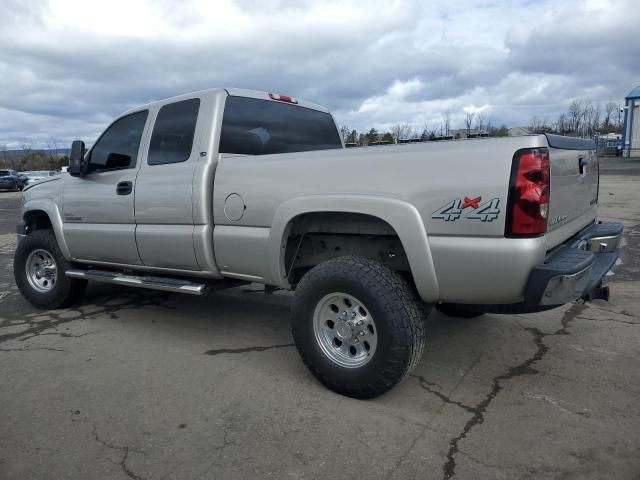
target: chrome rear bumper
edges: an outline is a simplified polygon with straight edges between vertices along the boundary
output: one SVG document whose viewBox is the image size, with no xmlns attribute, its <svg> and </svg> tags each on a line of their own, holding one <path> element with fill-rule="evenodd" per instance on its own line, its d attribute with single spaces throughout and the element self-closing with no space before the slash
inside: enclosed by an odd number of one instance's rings
<svg viewBox="0 0 640 480">
<path fill-rule="evenodd" d="M 570 242 L 555 250 L 548 255 L 543 265 L 538 266 L 531 272 L 525 292 L 525 305 L 559 305 L 576 300 L 608 299 L 608 289 L 602 286 L 602 279 L 613 267 L 619 255 L 619 249 L 623 228 L 621 223 L 600 223 L 591 225 L 583 230 Z"/>
</svg>

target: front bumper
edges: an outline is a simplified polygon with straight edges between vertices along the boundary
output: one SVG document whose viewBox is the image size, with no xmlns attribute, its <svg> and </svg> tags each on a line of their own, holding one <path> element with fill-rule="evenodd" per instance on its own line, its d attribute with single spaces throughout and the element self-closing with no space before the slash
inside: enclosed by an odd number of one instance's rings
<svg viewBox="0 0 640 480">
<path fill-rule="evenodd" d="M 17 243 L 18 241 L 18 243 L 25 238 L 28 232 L 27 230 L 27 226 L 25 222 L 21 222 L 16 225 Z"/>
<path fill-rule="evenodd" d="M 577 300 L 608 299 L 608 287 L 602 287 L 602 278 L 611 270 L 619 256 L 619 249 L 623 228 L 622 223 L 599 223 L 590 225 L 577 234 L 572 240 L 551 252 L 545 260 L 544 264 L 534 268 L 529 277 L 525 291 L 524 300 L 525 305 L 532 306 L 559 305 Z"/>
</svg>

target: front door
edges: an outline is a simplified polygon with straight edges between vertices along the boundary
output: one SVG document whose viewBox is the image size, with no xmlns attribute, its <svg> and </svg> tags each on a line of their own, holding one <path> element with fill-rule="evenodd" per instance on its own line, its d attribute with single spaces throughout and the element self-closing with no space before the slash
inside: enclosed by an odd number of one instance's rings
<svg viewBox="0 0 640 480">
<path fill-rule="evenodd" d="M 72 258 L 77 260 L 96 261 L 134 265 L 141 264 L 135 240 L 134 193 L 136 178 L 140 163 L 141 145 L 149 111 L 145 110 L 122 117 L 109 126 L 87 154 L 88 172 L 84 177 L 66 177 L 63 195 L 63 211 L 64 233 Z"/>
</svg>

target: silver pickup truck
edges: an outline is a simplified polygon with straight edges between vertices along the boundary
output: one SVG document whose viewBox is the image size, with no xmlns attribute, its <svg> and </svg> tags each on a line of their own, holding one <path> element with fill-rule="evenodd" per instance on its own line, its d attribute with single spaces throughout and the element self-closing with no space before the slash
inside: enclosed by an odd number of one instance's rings
<svg viewBox="0 0 640 480">
<path fill-rule="evenodd" d="M 609 290 L 601 281 L 617 260 L 622 225 L 596 221 L 599 182 L 598 161 L 592 141 L 548 135 L 420 143 L 345 150 L 333 117 L 326 108 L 283 95 L 236 89 L 213 89 L 155 102 L 129 110 L 112 123 L 86 153 L 83 141 L 73 142 L 68 174 L 50 178 L 26 188 L 14 265 L 15 280 L 23 296 L 37 308 L 53 309 L 71 305 L 82 293 L 88 280 L 198 295 L 214 289 L 250 282 L 266 284 L 265 292 L 278 288 L 295 290 L 292 306 L 292 333 L 300 355 L 313 374 L 333 391 L 359 398 L 372 398 L 389 390 L 419 362 L 425 343 L 425 318 L 432 306 L 450 316 L 471 317 L 486 313 L 526 313 L 549 309 L 577 300 L 608 299 Z"/>
</svg>

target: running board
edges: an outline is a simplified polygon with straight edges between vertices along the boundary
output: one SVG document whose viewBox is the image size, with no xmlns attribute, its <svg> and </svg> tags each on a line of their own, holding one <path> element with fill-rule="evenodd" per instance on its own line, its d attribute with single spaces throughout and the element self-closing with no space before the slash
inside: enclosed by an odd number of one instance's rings
<svg viewBox="0 0 640 480">
<path fill-rule="evenodd" d="M 166 277 L 148 276 L 139 276 L 99 270 L 88 270 L 70 269 L 65 272 L 68 277 L 72 278 L 90 280 L 128 286 L 157 290 L 195 295 L 201 295 L 205 294 L 208 287 L 204 284 L 195 283 L 180 279 Z"/>
</svg>

